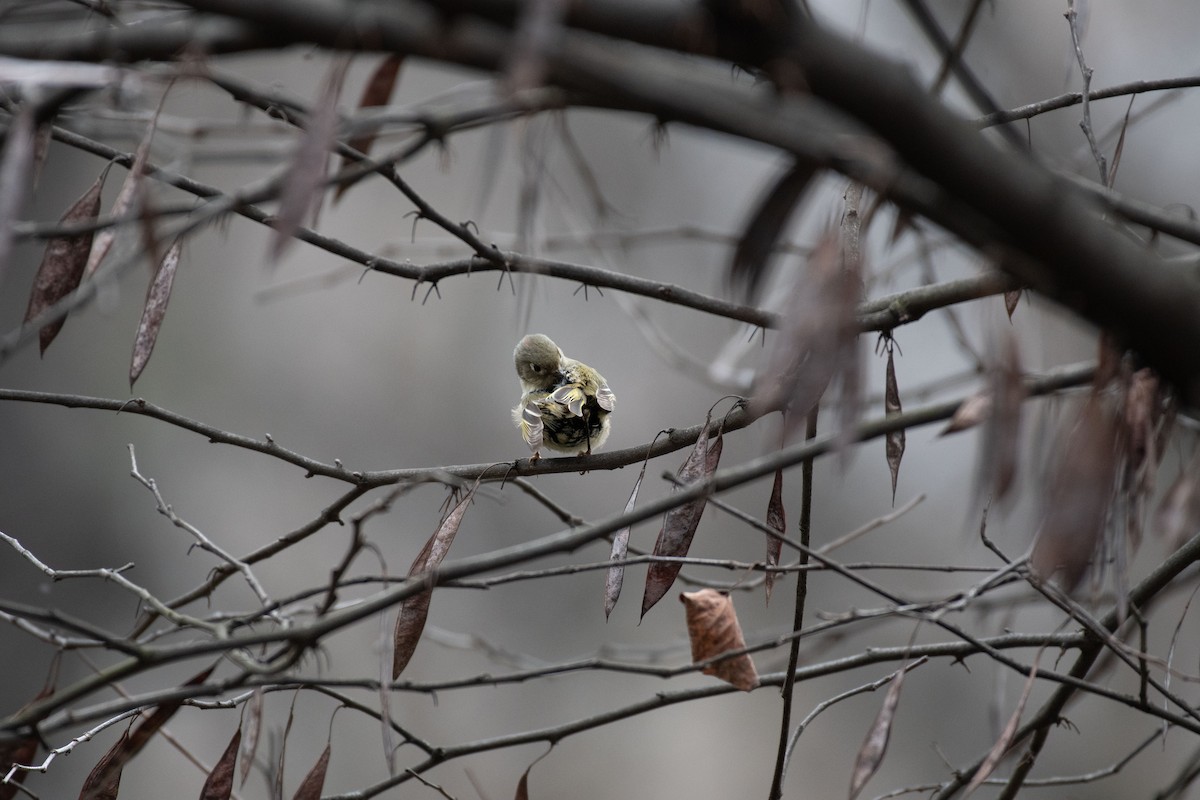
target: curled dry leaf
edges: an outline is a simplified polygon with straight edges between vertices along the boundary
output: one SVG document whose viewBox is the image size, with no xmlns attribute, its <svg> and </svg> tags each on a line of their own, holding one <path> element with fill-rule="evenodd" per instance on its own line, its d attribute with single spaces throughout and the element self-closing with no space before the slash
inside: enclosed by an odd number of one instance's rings
<svg viewBox="0 0 1200 800">
<path fill-rule="evenodd" d="M 938 435 L 942 436 L 968 429 L 977 426 L 986 420 L 991 412 L 992 401 L 990 393 L 985 391 L 974 394 L 963 401 L 957 408 L 948 424 Z"/>
<path fill-rule="evenodd" d="M 856 413 L 859 364 L 856 309 L 862 291 L 858 260 L 846 258 L 836 233 L 830 231 L 820 239 L 807 260 L 805 268 L 797 272 L 780 307 L 782 323 L 772 342 L 765 367 L 756 379 L 749 407 L 752 417 L 778 410 L 786 410 L 784 440 L 790 439 L 819 401 L 834 377 L 840 377 L 843 397 L 843 424 Z"/>
<path fill-rule="evenodd" d="M 349 62 L 349 58 L 340 58 L 335 61 L 316 101 L 291 161 L 281 192 L 279 211 L 274 222 L 275 229 L 268 255 L 269 262 L 274 263 L 283 255 L 299 228 L 315 220 L 320 205 L 322 185 L 327 175 L 330 150 L 336 136 L 338 121 L 337 105 Z"/>
<path fill-rule="evenodd" d="M 183 239 L 176 239 L 160 262 L 148 288 L 146 300 L 135 338 L 130 369 L 130 382 L 131 386 L 141 374 L 147 364 L 156 342 L 170 298 L 174 279 L 180 258 Z"/>
<path fill-rule="evenodd" d="M 1045 580 L 1057 573 L 1060 585 L 1069 592 L 1075 588 L 1085 573 L 1103 531 L 1115 485 L 1118 442 L 1116 421 L 1097 396 L 1092 394 L 1087 401 L 1072 431 L 1067 436 L 1050 482 L 1045 504 L 1047 512 L 1037 537 L 1031 557 L 1031 566 Z"/>
<path fill-rule="evenodd" d="M 606 575 L 604 598 L 604 607 L 606 619 L 608 619 L 619 598 L 623 583 L 624 565 L 619 563 L 609 568 Z M 613 538 L 609 561 L 616 562 L 623 562 L 628 552 L 628 543 L 631 531 L 631 526 L 625 526 L 616 532 Z M 634 509 L 641 484 L 645 474 L 647 462 L 644 461 L 624 511 L 627 515 Z"/>
<path fill-rule="evenodd" d="M 117 219 L 126 216 L 135 205 L 135 200 L 140 201 L 144 173 L 148 160 L 151 143 L 155 133 L 158 116 L 157 112 L 152 119 L 135 153 L 131 167 L 117 194 L 111 209 L 111 215 Z M 114 243 L 116 235 L 113 229 L 108 228 L 95 235 L 84 272 L 84 278 L 90 277 L 98 268 Z"/>
<path fill-rule="evenodd" d="M 240 749 L 239 758 L 240 784 L 244 785 L 254 762 L 262 726 L 263 714 L 263 689 L 259 687 L 253 691 L 247 704 L 245 724 L 246 732 Z"/>
<path fill-rule="evenodd" d="M 404 55 L 392 54 L 384 58 L 374 70 L 365 85 L 357 108 L 375 107 L 385 105 L 390 101 L 396 84 L 400 68 L 404 60 Z M 373 131 L 351 139 L 347 144 L 364 155 L 369 155 L 378 133 Z M 333 201 L 337 202 L 353 183 L 340 183 L 334 191 Z M 343 158 L 343 164 L 348 163 Z"/>
<path fill-rule="evenodd" d="M 891 477 L 892 501 L 894 506 L 897 486 L 899 468 L 905 451 L 906 431 L 902 428 L 887 434 L 885 444 L 885 453 Z M 902 409 L 894 365 L 894 347 L 889 339 L 887 349 L 885 401 L 885 416 L 892 416 L 900 414 Z"/>
<path fill-rule="evenodd" d="M 742 289 L 746 297 L 753 297 L 761 284 L 772 254 L 790 219 L 816 172 L 815 165 L 806 161 L 796 161 L 780 175 L 762 197 L 753 212 L 738 242 L 729 271 L 729 283 Z"/>
<path fill-rule="evenodd" d="M 1021 414 L 1026 391 L 1023 381 L 1016 339 L 1011 331 L 1006 331 L 1000 348 L 1000 352 L 989 377 L 990 408 L 985 420 L 982 446 L 980 450 L 979 484 L 982 491 L 997 502 L 1007 497 L 1015 482 L 1018 467 Z"/>
<path fill-rule="evenodd" d="M 416 649 L 427 619 L 432 592 L 432 584 L 426 589 L 405 599 L 401 604 L 397 620 L 394 637 L 392 680 L 396 679 L 407 665 Z M 462 520 L 478 486 L 478 481 L 449 513 L 415 558 L 408 573 L 409 578 L 424 575 L 435 570 L 447 553 L 461 524 Z"/>
<path fill-rule="evenodd" d="M 686 556 L 708 500 L 703 496 L 666 512 L 652 555 L 679 558 Z M 677 473 L 682 485 L 705 479 L 716 469 L 720 451 L 717 449 L 717 459 L 710 459 L 708 439 L 711 421 L 707 421 L 693 449 Z M 641 617 L 664 596 L 673 584 L 682 566 L 680 562 L 652 562 L 648 568 L 641 612 Z M 721 435 L 718 431 L 717 439 L 711 447 L 720 448 Z"/>
<path fill-rule="evenodd" d="M 303 780 L 294 796 L 294 800 L 319 800 L 322 791 L 331 754 L 331 745 L 327 744 L 320 757 Z"/>
<path fill-rule="evenodd" d="M 92 246 L 94 230 L 78 235 L 52 238 L 48 243 L 35 277 L 24 320 L 28 322 L 74 291 L 80 284 Z M 69 224 L 93 221 L 98 217 L 104 181 L 108 171 L 107 166 L 84 194 L 69 207 L 59 221 L 63 224 Z M 45 325 L 39 331 L 40 350 L 43 354 L 61 329 L 65 321 L 65 316 L 56 321 Z"/>
<path fill-rule="evenodd" d="M 716 590 L 707 588 L 692 592 L 683 592 L 679 597 L 685 609 L 693 663 L 705 662 L 729 652 L 745 650 L 745 643 L 731 597 Z M 742 653 L 710 663 L 702 669 L 703 673 L 714 676 L 744 691 L 749 691 L 759 686 L 759 678 L 749 654 Z"/>
<path fill-rule="evenodd" d="M 882 705 L 857 754 L 850 785 L 849 796 L 850 800 L 854 800 L 879 768 L 885 755 L 906 669 L 901 667 L 894 675 L 890 683 Z"/>
<path fill-rule="evenodd" d="M 786 519 L 785 510 L 782 499 L 783 470 L 779 469 L 775 473 L 773 485 L 766 516 L 766 525 L 781 535 L 786 533 Z M 765 573 L 764 581 L 766 602 L 769 602 L 777 574 L 769 568 L 778 566 L 782 548 L 782 540 L 767 535 L 766 565 L 768 569 Z"/>
<path fill-rule="evenodd" d="M 239 725 L 224 752 L 207 777 L 200 796 L 200 800 L 228 800 L 231 796 L 238 753 L 242 736 L 242 729 Z"/>
<path fill-rule="evenodd" d="M 1180 473 L 1175 481 L 1165 495 L 1155 516 L 1156 528 L 1172 550 L 1177 549 L 1200 529 L 1200 445 L 1198 445 L 1189 463 Z"/>
</svg>

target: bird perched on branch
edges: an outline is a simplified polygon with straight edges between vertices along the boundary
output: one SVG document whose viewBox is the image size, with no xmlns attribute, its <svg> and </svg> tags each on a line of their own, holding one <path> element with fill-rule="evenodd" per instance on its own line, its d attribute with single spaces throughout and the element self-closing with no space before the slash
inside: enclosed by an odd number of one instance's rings
<svg viewBox="0 0 1200 800">
<path fill-rule="evenodd" d="M 591 367 L 565 356 L 560 348 L 547 336 L 533 333 L 521 339 L 514 350 L 514 360 L 522 391 L 521 402 L 513 409 L 512 416 L 523 438 L 533 451 L 532 461 L 539 459 L 541 445 L 560 452 L 590 455 L 592 450 L 601 446 L 609 435 L 611 426 L 609 414 L 615 407 L 616 398 L 603 377 Z"/>
</svg>

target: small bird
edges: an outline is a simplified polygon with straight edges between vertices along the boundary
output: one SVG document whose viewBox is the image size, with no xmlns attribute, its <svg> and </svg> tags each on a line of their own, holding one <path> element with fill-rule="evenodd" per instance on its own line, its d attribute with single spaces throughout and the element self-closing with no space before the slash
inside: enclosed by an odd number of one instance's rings
<svg viewBox="0 0 1200 800">
<path fill-rule="evenodd" d="M 532 461 L 539 460 L 541 446 L 561 452 L 590 455 L 594 448 L 599 448 L 608 437 L 611 427 L 609 414 L 615 407 L 616 398 L 603 377 L 591 367 L 565 356 L 560 348 L 547 336 L 533 333 L 521 339 L 514 351 L 514 360 L 522 391 L 520 403 L 513 409 L 512 416 L 523 438 L 533 451 Z"/>
</svg>

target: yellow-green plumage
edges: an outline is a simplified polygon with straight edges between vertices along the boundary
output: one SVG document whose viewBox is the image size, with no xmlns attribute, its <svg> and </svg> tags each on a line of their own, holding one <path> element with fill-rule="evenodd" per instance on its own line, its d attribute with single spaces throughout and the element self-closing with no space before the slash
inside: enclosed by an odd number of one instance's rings
<svg viewBox="0 0 1200 800">
<path fill-rule="evenodd" d="M 543 445 L 549 449 L 568 453 L 587 454 L 604 443 L 611 429 L 609 414 L 615 407 L 615 396 L 601 374 L 581 362 L 566 357 L 554 342 L 541 333 L 523 337 L 514 351 L 514 360 L 522 390 L 522 399 L 512 413 L 514 422 L 537 459 Z"/>
</svg>

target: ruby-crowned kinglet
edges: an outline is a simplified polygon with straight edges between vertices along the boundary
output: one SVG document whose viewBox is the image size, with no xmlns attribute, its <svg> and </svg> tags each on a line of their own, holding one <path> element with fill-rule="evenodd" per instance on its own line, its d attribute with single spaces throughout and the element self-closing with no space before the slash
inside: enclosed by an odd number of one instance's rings
<svg viewBox="0 0 1200 800">
<path fill-rule="evenodd" d="M 514 359 L 523 394 L 520 403 L 513 409 L 512 416 L 523 438 L 533 451 L 532 461 L 540 458 L 540 446 L 565 453 L 589 454 L 604 443 L 610 431 L 609 413 L 614 409 L 616 398 L 603 377 L 591 367 L 567 357 L 549 337 L 541 334 L 526 335 L 515 347 Z"/>
</svg>

